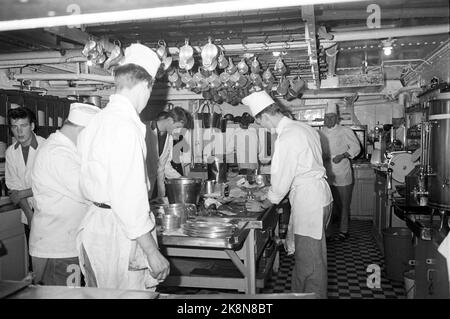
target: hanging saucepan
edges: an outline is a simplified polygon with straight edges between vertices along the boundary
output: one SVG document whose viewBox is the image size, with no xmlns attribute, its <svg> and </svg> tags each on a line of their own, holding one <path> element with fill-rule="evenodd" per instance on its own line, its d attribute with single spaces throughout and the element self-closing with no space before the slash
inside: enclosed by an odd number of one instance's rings
<svg viewBox="0 0 450 319">
<path fill-rule="evenodd" d="M 113 49 L 111 51 L 110 55 L 107 60 L 106 60 L 104 65 L 105 69 L 109 69 L 110 67 L 115 65 L 119 63 L 119 62 L 123 57 L 123 53 L 121 47 L 120 41 L 119 41 L 113 43 L 115 44 Z"/>
<path fill-rule="evenodd" d="M 269 82 L 273 82 L 275 78 L 274 77 L 270 69 L 270 67 L 268 67 L 264 72 L 262 77 L 264 82 L 269 83 Z"/>
<path fill-rule="evenodd" d="M 283 96 L 287 94 L 289 86 L 289 82 L 284 75 L 280 79 L 280 81 L 277 87 L 277 93 Z"/>
<path fill-rule="evenodd" d="M 180 69 L 179 73 L 182 81 L 184 84 L 190 83 L 188 82 L 192 80 L 192 76 L 189 71 L 182 71 Z"/>
<path fill-rule="evenodd" d="M 216 59 L 218 55 L 219 51 L 218 47 L 214 44 L 212 42 L 212 38 L 208 36 L 208 42 L 203 48 L 201 52 L 202 61 L 202 65 L 205 67 L 210 67 Z"/>
<path fill-rule="evenodd" d="M 180 68 L 182 68 L 186 70 L 190 70 L 194 64 L 194 52 L 193 48 L 189 45 L 189 41 L 187 38 L 185 41 L 185 45 L 180 48 L 179 51 L 179 64 Z"/>
<path fill-rule="evenodd" d="M 163 69 L 163 71 L 166 71 L 170 66 L 172 62 L 172 58 L 170 55 L 169 57 L 169 53 L 168 49 L 164 40 L 159 40 L 158 42 L 158 46 L 156 52 L 161 61 L 161 66 Z"/>
<path fill-rule="evenodd" d="M 248 66 L 245 60 L 245 58 L 243 58 L 238 64 L 237 66 L 239 73 L 244 74 L 246 74 L 249 70 Z"/>
<path fill-rule="evenodd" d="M 216 74 L 218 73 L 213 72 L 207 79 L 210 84 L 210 87 L 215 89 L 219 88 L 222 84 L 218 75 Z"/>
<path fill-rule="evenodd" d="M 261 70 L 259 60 L 258 62 L 256 55 L 251 63 L 251 73 L 254 74 L 259 74 L 259 73 Z"/>
<path fill-rule="evenodd" d="M 228 65 L 228 61 L 224 54 L 223 50 L 222 49 L 217 60 L 218 62 L 218 67 L 221 69 L 225 69 Z"/>
<path fill-rule="evenodd" d="M 219 77 L 221 82 L 224 84 L 225 83 L 228 81 L 229 81 L 230 77 L 230 74 L 227 72 L 225 71 L 221 73 Z"/>
<path fill-rule="evenodd" d="M 174 83 L 179 79 L 179 75 L 176 69 L 173 69 L 173 73 L 172 71 L 169 75 L 168 73 L 168 78 L 169 82 Z"/>
<path fill-rule="evenodd" d="M 237 71 L 237 67 L 235 66 L 231 57 L 229 57 L 229 61 L 228 66 L 226 69 L 226 71 L 230 74 L 232 74 L 236 72 Z"/>
<path fill-rule="evenodd" d="M 251 73 L 249 77 L 250 77 L 250 79 L 253 84 L 253 85 L 262 86 L 262 79 L 260 75 L 255 73 Z"/>
<path fill-rule="evenodd" d="M 278 74 L 283 75 L 287 72 L 287 68 L 283 61 L 281 57 L 280 57 L 276 60 L 275 64 L 274 69 Z"/>
</svg>

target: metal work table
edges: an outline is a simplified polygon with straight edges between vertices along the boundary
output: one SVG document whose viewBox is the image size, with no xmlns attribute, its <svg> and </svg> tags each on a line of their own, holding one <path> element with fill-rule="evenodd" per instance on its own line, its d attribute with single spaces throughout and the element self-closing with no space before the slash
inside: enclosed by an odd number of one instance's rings
<svg viewBox="0 0 450 319">
<path fill-rule="evenodd" d="M 257 273 L 256 265 L 264 250 L 268 244 L 277 226 L 278 217 L 275 206 L 271 207 L 260 213 L 247 213 L 242 218 L 233 216 L 233 218 L 240 219 L 243 226 L 231 237 L 216 239 L 161 234 L 158 236 L 162 253 L 168 257 L 185 257 L 213 259 L 230 259 L 244 277 L 225 277 L 213 275 L 170 275 L 163 284 L 169 286 L 177 286 L 198 287 L 220 289 L 236 289 L 247 294 L 255 294 L 257 287 L 263 288 L 265 278 L 275 262 L 276 269 L 278 261 L 278 254 L 275 246 L 267 260 L 266 266 Z"/>
</svg>

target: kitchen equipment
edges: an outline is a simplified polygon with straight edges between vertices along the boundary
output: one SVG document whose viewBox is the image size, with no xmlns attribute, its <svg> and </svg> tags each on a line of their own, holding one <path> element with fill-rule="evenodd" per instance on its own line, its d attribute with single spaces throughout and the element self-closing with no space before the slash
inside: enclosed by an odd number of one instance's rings
<svg viewBox="0 0 450 319">
<path fill-rule="evenodd" d="M 392 169 L 392 178 L 398 182 L 403 183 L 405 182 L 405 178 L 414 168 L 416 164 L 412 160 L 412 154 L 405 152 L 393 152 L 388 154 L 388 167 Z"/>
<path fill-rule="evenodd" d="M 202 179 L 192 178 L 183 177 L 179 178 L 170 179 L 166 180 L 165 184 L 166 188 L 166 193 L 170 204 L 171 203 L 185 203 L 198 204 L 202 183 Z"/>
<path fill-rule="evenodd" d="M 98 107 L 101 107 L 101 96 L 98 96 L 95 95 L 91 96 L 80 96 L 80 99 L 82 103 L 89 103 L 94 105 Z"/>
<path fill-rule="evenodd" d="M 185 223 L 188 218 L 195 216 L 197 212 L 196 205 L 192 204 L 177 203 L 173 204 L 151 204 L 150 207 L 151 212 L 155 215 L 157 225 L 165 226 L 165 224 L 169 227 L 178 225 L 178 229 L 181 224 Z M 178 220 L 172 216 L 178 216 L 179 220 Z"/>
<path fill-rule="evenodd" d="M 205 102 L 202 107 L 200 112 L 202 121 L 202 127 L 205 128 L 221 128 L 221 124 L 222 114 L 220 113 L 214 112 L 214 109 L 216 104 L 212 104 L 212 106 L 210 102 Z M 208 110 L 208 112 L 204 112 L 206 107 Z M 219 105 L 218 108 L 220 109 Z"/>
<path fill-rule="evenodd" d="M 208 176 L 208 180 L 214 180 L 218 183 L 223 183 L 227 182 L 227 165 L 224 155 L 221 159 L 217 156 L 212 156 L 208 159 L 207 168 Z"/>
<path fill-rule="evenodd" d="M 247 176 L 246 174 L 246 179 L 250 185 L 256 184 L 257 185 L 261 187 L 270 185 L 270 174 L 248 174 Z"/>
<path fill-rule="evenodd" d="M 215 192 L 216 181 L 214 180 L 208 180 L 206 181 L 205 182 L 205 194 L 211 194 Z"/>
<path fill-rule="evenodd" d="M 441 93 L 434 96 L 430 102 L 429 113 L 430 128 L 429 137 L 429 145 L 428 154 L 430 169 L 428 176 L 429 206 L 440 209 L 450 210 L 450 149 L 449 145 L 450 137 L 450 93 Z"/>
<path fill-rule="evenodd" d="M 183 231 L 186 235 L 194 237 L 213 238 L 223 238 L 227 237 L 232 236 L 237 227 L 237 225 L 233 223 L 222 222 L 204 221 L 194 221 L 188 220 L 182 227 Z"/>
</svg>

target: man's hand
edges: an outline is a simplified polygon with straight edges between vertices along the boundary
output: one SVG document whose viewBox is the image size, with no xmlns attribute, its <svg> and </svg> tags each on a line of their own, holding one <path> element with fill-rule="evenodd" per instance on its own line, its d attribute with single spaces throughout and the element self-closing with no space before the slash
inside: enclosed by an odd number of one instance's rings
<svg viewBox="0 0 450 319">
<path fill-rule="evenodd" d="M 246 209 L 251 212 L 259 212 L 263 210 L 264 210 L 270 206 L 270 201 L 266 200 L 263 202 L 261 202 L 253 200 L 250 200 L 246 202 Z"/>
<path fill-rule="evenodd" d="M 348 157 L 348 153 L 343 153 L 345 154 L 340 154 L 336 156 L 333 158 L 333 162 L 336 164 L 340 162 L 344 159 Z"/>
<path fill-rule="evenodd" d="M 20 192 L 19 190 L 11 190 L 9 196 L 12 202 L 16 205 L 18 205 L 21 199 Z"/>
<path fill-rule="evenodd" d="M 169 274 L 170 270 L 170 265 L 168 261 L 159 251 L 155 251 L 155 253 L 150 256 L 147 256 L 148 261 L 150 266 L 150 273 L 152 277 L 156 279 L 160 282 L 164 281 Z"/>
<path fill-rule="evenodd" d="M 10 190 L 10 192 L 9 196 L 12 202 L 16 205 L 20 204 L 19 203 L 22 199 L 26 199 L 27 197 L 31 197 L 33 196 L 32 191 L 31 189 L 26 189 L 24 190 Z"/>
</svg>

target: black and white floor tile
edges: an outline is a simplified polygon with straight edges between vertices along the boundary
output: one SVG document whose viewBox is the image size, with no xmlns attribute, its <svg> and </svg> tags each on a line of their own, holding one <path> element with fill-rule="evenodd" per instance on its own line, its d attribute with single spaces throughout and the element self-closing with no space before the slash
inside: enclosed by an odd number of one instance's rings
<svg viewBox="0 0 450 319">
<path fill-rule="evenodd" d="M 384 272 L 384 258 L 372 234 L 372 222 L 352 220 L 350 223 L 350 238 L 344 241 L 338 242 L 330 242 L 327 244 L 328 258 L 328 298 L 333 299 L 405 299 L 404 283 L 386 279 Z M 294 260 L 293 256 L 287 256 L 281 248 L 280 255 L 280 263 L 278 272 L 273 274 L 264 287 L 259 293 L 287 293 L 291 292 L 291 274 L 294 264 Z M 163 293 L 184 294 L 199 294 L 224 292 L 205 289 L 163 287 L 157 290 Z M 381 270 L 381 288 L 368 288 L 367 279 L 371 272 L 366 271 L 369 265 L 378 265 Z"/>
<path fill-rule="evenodd" d="M 327 244 L 328 260 L 328 298 L 351 299 L 355 298 L 372 299 L 405 298 L 404 283 L 386 279 L 384 273 L 384 258 L 380 251 L 372 234 L 372 223 L 369 221 L 357 221 L 355 220 L 350 222 L 350 238 L 344 241 L 338 242 L 330 242 Z M 280 255 L 280 270 L 268 282 L 262 293 L 275 293 L 290 292 L 291 288 L 291 280 L 290 276 L 294 263 L 294 258 L 291 256 L 286 256 L 281 250 Z M 381 288 L 368 288 L 367 279 L 372 272 L 367 272 L 368 265 L 378 265 L 381 269 Z"/>
</svg>

